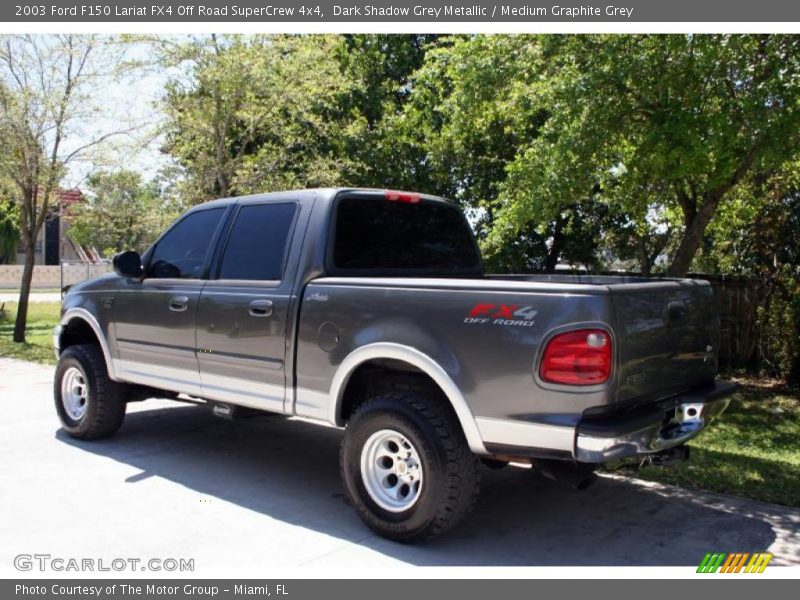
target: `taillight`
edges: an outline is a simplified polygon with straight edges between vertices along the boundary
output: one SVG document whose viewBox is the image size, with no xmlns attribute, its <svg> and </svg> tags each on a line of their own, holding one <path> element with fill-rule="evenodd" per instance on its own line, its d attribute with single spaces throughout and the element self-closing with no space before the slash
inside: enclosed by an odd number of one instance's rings
<svg viewBox="0 0 800 600">
<path fill-rule="evenodd" d="M 391 201 L 415 204 L 421 202 L 421 196 L 416 193 L 389 190 L 385 190 L 385 200 Z"/>
<path fill-rule="evenodd" d="M 608 333 L 600 329 L 584 329 L 558 334 L 549 340 L 543 354 L 539 370 L 539 376 L 543 381 L 569 385 L 594 385 L 606 382 L 610 376 L 612 360 L 612 342 Z"/>
</svg>

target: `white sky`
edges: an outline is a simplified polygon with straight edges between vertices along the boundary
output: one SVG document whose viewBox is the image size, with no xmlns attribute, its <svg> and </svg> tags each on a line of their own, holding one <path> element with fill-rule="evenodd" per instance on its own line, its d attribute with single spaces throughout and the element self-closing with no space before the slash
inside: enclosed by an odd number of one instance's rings
<svg viewBox="0 0 800 600">
<path fill-rule="evenodd" d="M 162 140 L 156 136 L 159 124 L 163 122 L 163 115 L 159 106 L 166 82 L 173 73 L 156 68 L 139 71 L 126 77 L 120 82 L 102 84 L 99 104 L 100 114 L 89 122 L 74 123 L 73 135 L 65 140 L 65 152 L 87 141 L 86 131 L 105 132 L 135 127 L 135 131 L 129 135 L 118 136 L 99 146 L 93 157 L 91 153 L 83 160 L 72 163 L 64 183 L 65 187 L 85 187 L 85 179 L 93 170 L 123 168 L 140 172 L 144 179 L 150 179 L 169 162 L 169 157 L 161 153 L 159 149 Z M 140 59 L 152 58 L 153 49 L 143 44 L 132 50 L 131 56 Z"/>
</svg>

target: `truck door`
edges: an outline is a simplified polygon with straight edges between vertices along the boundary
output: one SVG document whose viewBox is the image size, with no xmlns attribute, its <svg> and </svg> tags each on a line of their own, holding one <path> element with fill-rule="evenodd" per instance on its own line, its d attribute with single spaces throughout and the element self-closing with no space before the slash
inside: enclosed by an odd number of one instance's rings
<svg viewBox="0 0 800 600">
<path fill-rule="evenodd" d="M 231 227 L 211 268 L 211 274 L 200 295 L 197 319 L 197 352 L 203 397 L 275 412 L 283 412 L 286 388 L 287 321 L 293 305 L 294 269 L 287 269 L 290 259 L 296 262 L 299 248 L 292 254 L 292 238 L 301 210 L 300 202 L 282 199 L 244 202 L 237 207 Z"/>
<path fill-rule="evenodd" d="M 178 221 L 157 241 L 147 262 L 145 277 L 141 281 L 131 279 L 123 281 L 113 301 L 113 318 L 116 336 L 117 357 L 114 367 L 123 380 L 194 395 L 200 395 L 198 364 L 195 351 L 195 322 L 200 294 L 214 239 L 221 231 L 225 207 L 216 207 L 192 211 Z"/>
</svg>

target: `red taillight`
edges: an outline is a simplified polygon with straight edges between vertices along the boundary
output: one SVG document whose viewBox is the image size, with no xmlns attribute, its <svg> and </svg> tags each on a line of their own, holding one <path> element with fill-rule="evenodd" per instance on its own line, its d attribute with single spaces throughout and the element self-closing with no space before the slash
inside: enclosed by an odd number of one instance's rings
<svg viewBox="0 0 800 600">
<path fill-rule="evenodd" d="M 385 200 L 391 201 L 415 204 L 421 201 L 420 195 L 415 193 L 390 190 L 385 190 Z"/>
<path fill-rule="evenodd" d="M 594 385 L 606 382 L 610 376 L 612 360 L 612 342 L 608 333 L 600 329 L 584 329 L 559 334 L 550 339 L 543 354 L 539 370 L 540 377 L 543 381 L 569 385 Z"/>
</svg>

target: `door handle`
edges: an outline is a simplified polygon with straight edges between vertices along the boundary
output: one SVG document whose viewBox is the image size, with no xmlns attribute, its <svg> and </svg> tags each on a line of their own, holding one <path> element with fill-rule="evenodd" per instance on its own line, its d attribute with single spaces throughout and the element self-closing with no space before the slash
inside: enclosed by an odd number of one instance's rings
<svg viewBox="0 0 800 600">
<path fill-rule="evenodd" d="M 267 317 L 271 315 L 273 311 L 273 302 L 270 300 L 255 300 L 249 303 L 249 315 L 256 317 Z"/>
<path fill-rule="evenodd" d="M 677 320 L 681 319 L 685 316 L 686 312 L 686 305 L 681 301 L 673 301 L 668 303 L 667 308 L 667 316 L 669 321 Z"/>
<path fill-rule="evenodd" d="M 189 298 L 185 296 L 176 296 L 169 299 L 169 309 L 175 312 L 182 312 L 187 310 L 189 301 Z"/>
</svg>

